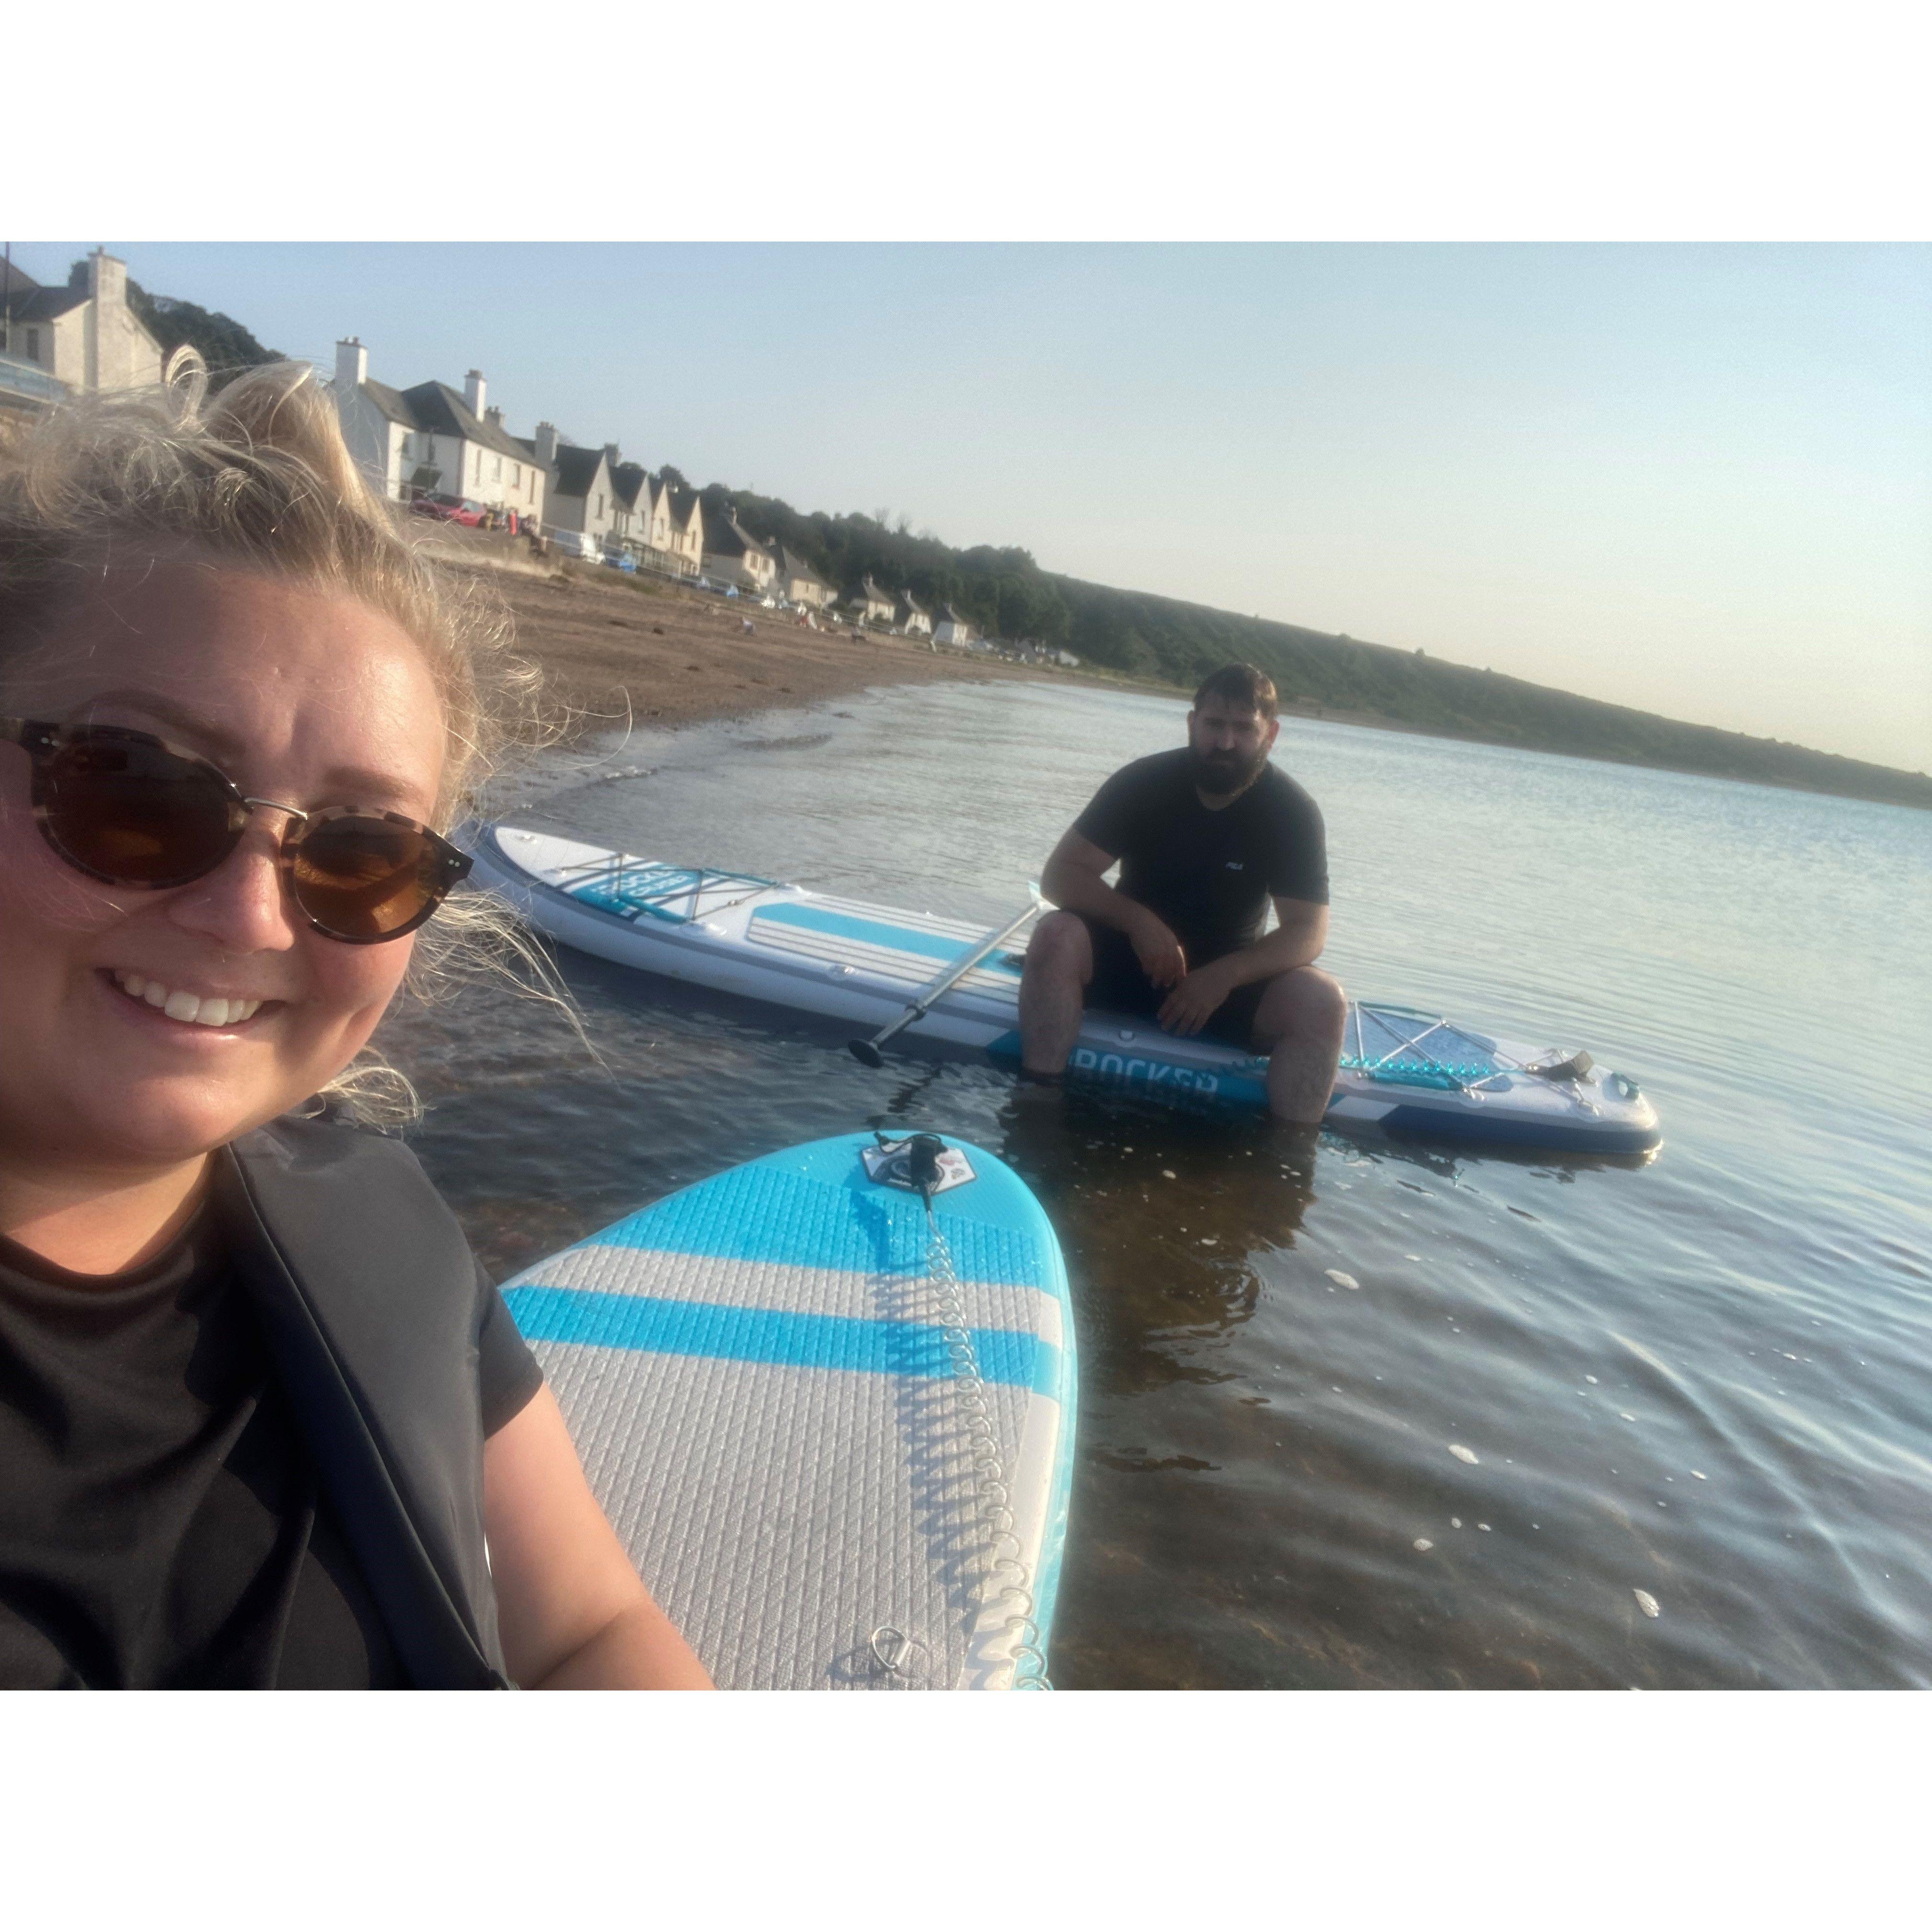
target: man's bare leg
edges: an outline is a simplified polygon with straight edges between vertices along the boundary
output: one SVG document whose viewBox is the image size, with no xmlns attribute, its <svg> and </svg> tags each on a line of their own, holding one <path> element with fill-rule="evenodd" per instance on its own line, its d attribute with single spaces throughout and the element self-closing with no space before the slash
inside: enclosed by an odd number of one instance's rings
<svg viewBox="0 0 1932 1932">
<path fill-rule="evenodd" d="M 1056 911 L 1040 920 L 1026 951 L 1018 1000 L 1022 1067 L 1029 1072 L 1055 1076 L 1064 1070 L 1082 1024 L 1084 992 L 1092 978 L 1094 966 L 1091 940 L 1084 922 L 1075 914 Z"/>
<path fill-rule="evenodd" d="M 1270 1111 L 1278 1119 L 1312 1126 L 1322 1120 L 1332 1092 L 1342 1040 L 1347 1007 L 1346 994 L 1338 980 L 1316 968 L 1304 966 L 1271 980 L 1257 1009 L 1254 1032 L 1269 1053 L 1268 1085 Z"/>
</svg>

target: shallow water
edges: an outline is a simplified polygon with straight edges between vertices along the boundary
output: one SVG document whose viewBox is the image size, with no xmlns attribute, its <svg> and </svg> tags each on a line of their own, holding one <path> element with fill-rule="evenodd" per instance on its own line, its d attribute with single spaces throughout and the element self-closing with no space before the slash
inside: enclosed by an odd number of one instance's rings
<svg viewBox="0 0 1932 1932">
<path fill-rule="evenodd" d="M 789 1142 L 879 1124 L 933 1126 L 999 1152 L 1036 1188 L 1060 1230 L 1074 1288 L 1082 1357 L 1080 1456 L 1052 1664 L 1062 1686 L 1923 1685 L 1932 1676 L 1931 1228 L 1924 1070 L 1932 1063 L 1932 814 L 1291 719 L 1276 753 L 1324 808 L 1336 906 L 1328 964 L 1357 993 L 1427 1006 L 1514 1037 L 1582 1046 L 1652 1094 L 1666 1138 L 1649 1161 L 1528 1156 L 1324 1135 L 1315 1148 L 1253 1117 L 1193 1118 L 1130 1098 L 1021 1089 L 993 1067 L 908 1058 L 868 1072 L 844 1052 L 844 1028 L 681 992 L 574 955 L 564 961 L 603 1068 L 544 1010 L 490 988 L 392 1022 L 389 1044 L 434 1106 L 413 1142 L 500 1277 L 676 1186 Z M 518 822 L 991 923 L 1019 906 L 1048 848 L 1100 778 L 1127 758 L 1180 741 L 1182 704 L 1048 686 L 907 689 L 554 759 L 503 802 Z"/>
</svg>

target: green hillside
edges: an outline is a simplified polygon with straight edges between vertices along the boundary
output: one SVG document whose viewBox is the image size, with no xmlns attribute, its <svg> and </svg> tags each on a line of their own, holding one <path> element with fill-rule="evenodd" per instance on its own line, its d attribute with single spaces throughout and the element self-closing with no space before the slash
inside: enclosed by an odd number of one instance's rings
<svg viewBox="0 0 1932 1932">
<path fill-rule="evenodd" d="M 1932 778 L 1785 743 L 1692 724 L 1428 656 L 1147 593 L 1114 589 L 1042 571 L 1024 549 L 957 548 L 881 516 L 800 512 L 782 501 L 712 484 L 702 492 L 707 516 L 731 505 L 751 535 L 784 544 L 845 592 L 870 574 L 883 588 L 910 590 L 928 610 L 948 602 L 991 636 L 1062 645 L 1096 664 L 1190 689 L 1208 670 L 1233 659 L 1250 661 L 1268 670 L 1286 700 L 1447 735 L 1532 749 L 1667 768 L 1932 809 Z"/>
</svg>

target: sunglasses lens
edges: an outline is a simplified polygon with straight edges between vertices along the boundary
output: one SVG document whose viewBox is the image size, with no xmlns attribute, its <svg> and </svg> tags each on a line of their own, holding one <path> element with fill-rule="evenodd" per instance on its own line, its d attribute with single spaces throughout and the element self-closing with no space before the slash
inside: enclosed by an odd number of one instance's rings
<svg viewBox="0 0 1932 1932">
<path fill-rule="evenodd" d="M 234 847 L 238 832 L 230 802 L 218 777 L 210 770 L 137 736 L 94 733 L 62 746 L 44 768 L 38 794 L 48 832 L 60 849 L 80 868 L 117 884 L 152 887 L 184 884 L 214 870 Z"/>
<path fill-rule="evenodd" d="M 400 936 L 427 920 L 453 883 L 452 871 L 436 842 L 426 832 L 382 819 L 353 814 L 318 820 L 306 831 L 291 855 L 294 896 L 307 916 L 328 935 L 353 943 L 369 943 Z"/>
</svg>

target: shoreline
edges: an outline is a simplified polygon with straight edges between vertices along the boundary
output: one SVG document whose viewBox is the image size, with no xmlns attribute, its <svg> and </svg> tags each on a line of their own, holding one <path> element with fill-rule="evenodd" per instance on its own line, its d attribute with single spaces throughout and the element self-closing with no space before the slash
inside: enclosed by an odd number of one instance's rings
<svg viewBox="0 0 1932 1932">
<path fill-rule="evenodd" d="M 1066 685 L 1186 701 L 1186 688 L 1094 669 L 1018 664 L 838 623 L 811 630 L 790 613 L 568 560 L 542 563 L 508 541 L 440 532 L 425 544 L 444 561 L 468 572 L 486 572 L 514 619 L 518 650 L 544 670 L 548 698 L 570 713 L 562 742 L 570 744 L 626 718 L 670 730 L 856 695 L 872 686 L 1014 682 Z M 1691 765 L 1524 744 L 1494 734 L 1418 724 L 1374 713 L 1286 702 L 1282 716 L 1750 785 L 1912 810 L 1932 808 L 1864 794 Z"/>
</svg>

